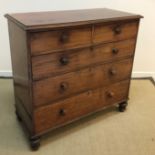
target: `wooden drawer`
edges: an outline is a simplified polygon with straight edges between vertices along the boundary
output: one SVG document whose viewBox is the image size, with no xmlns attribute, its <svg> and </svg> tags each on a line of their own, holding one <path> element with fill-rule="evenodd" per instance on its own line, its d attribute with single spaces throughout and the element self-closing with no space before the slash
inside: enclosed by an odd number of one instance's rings
<svg viewBox="0 0 155 155">
<path fill-rule="evenodd" d="M 48 53 L 51 53 L 55 51 L 62 50 L 62 49 L 64 50 L 70 48 L 84 46 L 91 44 L 92 39 L 91 38 L 91 27 L 83 27 L 81 28 L 66 28 L 57 30 L 42 32 L 36 32 L 31 34 L 31 53 L 32 55 L 36 55 Z"/>
<path fill-rule="evenodd" d="M 135 22 L 131 22 L 121 23 L 122 22 L 117 23 L 117 22 L 113 24 L 107 24 L 109 25 L 104 24 L 100 24 L 95 26 L 94 35 L 94 43 L 104 42 L 115 41 L 127 39 L 136 37 L 137 36 L 138 26 L 138 21 L 133 21 Z"/>
<path fill-rule="evenodd" d="M 111 83 L 119 81 L 126 78 L 131 77 L 131 72 L 133 63 L 133 59 L 125 59 L 121 61 L 116 63 L 117 62 L 113 62 L 105 65 L 104 68 L 105 66 L 106 76 L 106 82 Z"/>
<path fill-rule="evenodd" d="M 105 65 L 101 65 L 93 67 L 91 67 L 75 72 L 68 73 L 60 76 L 53 77 L 38 81 L 34 82 L 33 86 L 34 98 L 34 102 L 35 106 L 38 106 L 52 102 L 62 98 L 70 96 L 74 94 L 94 88 L 103 86 L 108 84 L 114 82 L 126 79 L 130 77 L 132 66 L 132 58 L 128 59 L 126 59 L 119 62 L 111 63 Z"/>
<path fill-rule="evenodd" d="M 98 110 L 109 104 L 114 104 L 119 103 L 127 99 L 128 90 L 129 86 L 129 80 L 127 80 L 122 82 L 111 85 L 109 87 L 96 89 L 94 90 L 90 90 L 86 92 L 80 94 L 60 101 L 54 104 L 49 105 L 39 108 L 35 110 L 34 115 L 35 132 L 38 134 L 42 132 L 45 132 L 46 130 L 58 127 L 68 123 L 74 120 L 78 119 L 82 117 Z"/>
<path fill-rule="evenodd" d="M 128 40 L 117 42 L 107 44 L 103 44 L 98 46 L 95 46 L 93 49 L 89 48 L 85 48 L 81 50 L 69 51 L 65 51 L 58 53 L 56 53 L 45 55 L 40 56 L 32 57 L 32 65 L 33 79 L 36 80 L 46 77 L 64 73 L 67 72 L 73 71 L 87 66 L 111 60 L 115 60 L 119 58 L 123 58 L 124 57 L 133 55 L 135 47 L 135 39 L 132 39 Z"/>
</svg>

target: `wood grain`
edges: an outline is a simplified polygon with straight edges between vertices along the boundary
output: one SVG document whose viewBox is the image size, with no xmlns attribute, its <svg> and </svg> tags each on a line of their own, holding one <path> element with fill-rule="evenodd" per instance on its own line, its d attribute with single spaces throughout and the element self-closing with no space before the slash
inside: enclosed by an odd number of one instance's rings
<svg viewBox="0 0 155 155">
<path fill-rule="evenodd" d="M 32 33 L 31 36 L 31 50 L 32 56 L 44 54 L 48 53 L 57 52 L 62 50 L 66 50 L 72 48 L 79 48 L 87 45 L 87 46 L 91 45 L 92 41 L 95 45 L 95 43 L 106 43 L 114 41 L 119 41 L 124 39 L 128 39 L 135 38 L 137 33 L 138 27 L 138 21 L 127 22 L 119 23 L 121 22 L 116 22 L 112 24 L 102 24 L 96 25 L 94 30 L 92 26 L 82 28 L 78 28 L 68 29 L 68 28 L 50 31 L 44 32 L 40 32 Z M 116 34 L 115 30 L 116 28 L 120 28 L 120 34 Z M 64 41 L 63 42 L 61 38 L 65 35 L 66 40 Z"/>
<path fill-rule="evenodd" d="M 136 37 L 138 29 L 138 21 L 133 21 L 135 22 L 124 22 L 126 23 L 117 22 L 113 24 L 107 26 L 107 25 L 101 23 L 95 26 L 94 31 L 94 35 L 93 42 L 97 43 L 99 42 L 103 42 L 116 41 Z M 115 31 L 117 30 L 118 28 L 120 32 Z"/>
<path fill-rule="evenodd" d="M 88 27 L 73 28 L 69 28 L 56 30 L 44 32 L 40 32 L 32 33 L 31 36 L 31 49 L 32 55 L 36 55 L 48 53 L 57 50 L 64 50 L 69 48 L 78 47 L 91 44 L 91 28 L 90 26 Z M 66 40 L 62 39 L 65 38 Z"/>
<path fill-rule="evenodd" d="M 38 106 L 50 103 L 50 102 L 67 97 L 70 95 L 74 95 L 77 93 L 98 87 L 104 86 L 106 85 L 126 79 L 130 77 L 132 64 L 132 58 L 128 59 L 117 62 L 111 63 L 105 65 L 101 65 L 93 67 L 91 67 L 81 70 L 61 75 L 62 76 L 51 77 L 44 80 L 36 81 L 33 85 L 34 98 L 34 102 L 35 106 Z M 111 74 L 111 70 L 115 70 L 117 73 L 114 75 Z"/>
<path fill-rule="evenodd" d="M 11 55 L 12 65 L 13 71 L 14 87 L 15 101 L 17 97 L 22 101 L 20 104 L 24 104 L 23 105 L 30 116 L 32 114 L 32 110 L 31 95 L 30 76 L 30 70 L 28 54 L 27 39 L 26 32 L 24 31 L 19 27 L 10 21 L 8 22 L 9 30 L 10 41 Z M 17 103 L 19 104 L 19 102 Z"/>
<path fill-rule="evenodd" d="M 45 29 L 49 29 L 58 27 L 62 27 L 79 25 L 83 25 L 97 23 L 114 21 L 123 20 L 138 19 L 143 17 L 140 15 L 133 14 L 116 10 L 113 10 L 105 8 L 97 8 L 95 9 L 76 10 L 56 11 L 40 12 L 24 13 L 6 14 L 5 16 L 10 20 L 14 22 L 19 26 L 25 30 L 29 30 L 33 31 Z"/>
<path fill-rule="evenodd" d="M 88 115 L 88 113 L 90 113 L 99 109 L 102 108 L 108 104 L 115 104 L 122 101 L 127 99 L 127 93 L 129 80 L 118 83 L 117 83 L 105 88 L 96 89 L 94 90 L 90 90 L 81 94 L 66 99 L 51 105 L 45 106 L 35 110 L 34 114 L 35 126 L 35 130 L 36 134 L 38 134 L 45 131 L 49 129 L 56 128 L 56 127 L 61 125 L 61 126 L 73 120 L 85 116 L 83 115 Z M 107 94 L 110 92 L 113 92 L 113 97 L 111 97 Z M 63 115 L 61 111 L 65 111 Z"/>
<path fill-rule="evenodd" d="M 76 71 L 78 69 L 99 63 L 110 61 L 114 61 L 118 59 L 133 55 L 134 51 L 135 43 L 135 39 L 131 39 L 129 40 L 122 41 L 118 42 L 115 42 L 107 44 L 103 44 L 93 47 L 70 51 L 66 50 L 62 52 L 58 53 L 56 53 L 34 57 L 32 57 L 32 66 L 33 78 L 34 80 L 38 80 L 43 78 L 57 75 L 72 71 Z M 60 62 L 61 58 L 65 58 L 69 60 L 67 64 L 63 64 Z M 114 49 L 119 51 L 116 53 L 113 52 Z"/>
</svg>

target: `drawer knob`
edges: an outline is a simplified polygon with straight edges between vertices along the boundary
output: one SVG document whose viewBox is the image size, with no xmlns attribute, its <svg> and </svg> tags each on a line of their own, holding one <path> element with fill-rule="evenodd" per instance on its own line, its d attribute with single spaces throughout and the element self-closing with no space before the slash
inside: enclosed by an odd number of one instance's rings
<svg viewBox="0 0 155 155">
<path fill-rule="evenodd" d="M 64 109 L 60 109 L 59 112 L 60 115 L 62 116 L 66 115 L 66 110 Z"/>
<path fill-rule="evenodd" d="M 114 28 L 114 32 L 116 35 L 121 34 L 122 30 L 121 30 L 120 26 L 118 26 Z"/>
<path fill-rule="evenodd" d="M 94 50 L 94 46 L 91 46 L 90 49 L 92 52 Z"/>
<path fill-rule="evenodd" d="M 64 56 L 60 58 L 60 62 L 62 65 L 66 65 L 70 62 L 69 61 L 68 57 Z"/>
<path fill-rule="evenodd" d="M 114 54 L 118 54 L 119 50 L 120 49 L 114 48 L 112 50 L 113 55 Z"/>
<path fill-rule="evenodd" d="M 109 98 L 113 98 L 114 96 L 114 92 L 108 92 L 107 94 Z"/>
<path fill-rule="evenodd" d="M 110 75 L 116 75 L 117 74 L 117 70 L 115 69 L 110 69 L 109 71 Z"/>
<path fill-rule="evenodd" d="M 61 92 L 62 91 L 63 91 L 67 90 L 68 86 L 68 83 L 64 82 L 63 81 L 60 85 Z"/>
<path fill-rule="evenodd" d="M 69 40 L 69 36 L 68 33 L 64 32 L 63 32 L 60 37 L 60 41 L 61 43 L 65 43 Z"/>
</svg>

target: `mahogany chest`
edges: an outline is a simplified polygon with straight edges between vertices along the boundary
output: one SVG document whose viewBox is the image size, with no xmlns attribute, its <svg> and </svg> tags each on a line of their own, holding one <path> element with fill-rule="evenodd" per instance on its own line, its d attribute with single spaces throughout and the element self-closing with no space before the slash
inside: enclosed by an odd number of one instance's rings
<svg viewBox="0 0 155 155">
<path fill-rule="evenodd" d="M 34 150 L 39 148 L 41 136 L 52 130 L 77 120 L 83 117 L 96 112 L 113 105 L 118 105 L 119 112 L 126 109 L 133 63 L 137 37 L 139 22 L 142 16 L 108 9 L 86 9 L 88 10 L 61 11 L 26 13 L 6 14 L 8 22 L 13 73 L 13 77 L 15 100 L 16 113 L 17 117 L 24 125 L 29 136 L 31 146 Z"/>
</svg>

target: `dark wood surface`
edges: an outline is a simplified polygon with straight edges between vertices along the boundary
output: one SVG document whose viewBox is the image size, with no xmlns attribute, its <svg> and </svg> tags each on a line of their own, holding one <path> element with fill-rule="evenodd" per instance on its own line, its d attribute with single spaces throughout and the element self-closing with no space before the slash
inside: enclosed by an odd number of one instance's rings
<svg viewBox="0 0 155 155">
<path fill-rule="evenodd" d="M 32 55 L 37 55 L 49 53 L 49 52 L 67 49 L 75 47 L 81 47 L 85 45 L 90 45 L 91 43 L 91 26 L 86 26 L 88 27 L 72 28 L 74 29 L 70 28 L 64 29 L 51 31 L 41 32 L 32 33 L 31 38 L 31 49 Z"/>
<path fill-rule="evenodd" d="M 42 79 L 48 77 L 69 72 L 74 71 L 93 65 L 110 61 L 112 61 L 120 59 L 131 56 L 133 55 L 135 46 L 135 39 L 133 38 L 134 39 L 125 40 L 118 42 L 114 42 L 107 44 L 102 44 L 85 48 L 74 50 L 65 50 L 61 52 L 33 57 L 32 58 L 32 65 L 33 79 L 36 80 Z M 65 64 L 63 60 L 67 60 Z"/>
<path fill-rule="evenodd" d="M 7 14 L 9 30 L 12 64 L 17 118 L 25 125 L 29 135 L 31 147 L 36 150 L 40 144 L 40 137 L 49 131 L 65 125 L 104 108 L 111 105 L 119 104 L 119 110 L 123 111 L 126 109 L 129 91 L 130 81 L 133 64 L 135 50 L 139 23 L 139 19 L 143 16 L 107 9 L 91 9 L 85 10 L 37 13 Z"/>
<path fill-rule="evenodd" d="M 92 89 L 97 87 L 101 87 L 112 84 L 112 83 L 120 81 L 126 79 L 130 78 L 132 63 L 132 58 L 128 59 L 127 59 L 117 62 L 115 62 L 103 65 L 99 65 L 94 67 L 90 67 L 85 69 L 74 72 L 69 73 L 54 77 L 51 77 L 44 80 L 38 81 L 33 84 L 34 99 L 34 103 L 36 107 L 41 105 L 48 104 L 53 101 L 59 100 L 76 94 L 82 92 L 89 90 L 87 89 Z"/>
<path fill-rule="evenodd" d="M 12 65 L 13 73 L 13 77 L 15 100 L 17 100 L 17 98 L 21 101 L 26 110 L 29 114 L 30 115 L 32 114 L 32 110 L 31 93 L 31 88 L 30 83 L 31 79 L 30 68 L 31 68 L 29 64 L 30 60 L 28 56 L 29 54 L 27 44 L 27 36 L 26 32 L 19 27 L 15 24 L 12 22 L 10 20 L 8 24 L 9 28 L 10 43 L 11 53 Z"/>
<path fill-rule="evenodd" d="M 61 11 L 57 11 L 39 12 L 25 13 L 7 14 L 5 15 L 8 19 L 13 21 L 23 28 L 28 30 L 29 29 L 40 29 L 56 27 L 60 27 L 78 25 L 82 25 L 90 23 L 90 24 L 95 23 L 112 21 L 121 20 L 138 19 L 143 17 L 140 15 L 133 14 L 115 10 L 113 10 L 105 8 L 97 8 L 95 9 L 75 10 Z"/>
<path fill-rule="evenodd" d="M 32 33 L 31 38 L 31 50 L 32 56 L 50 53 L 55 52 L 62 50 L 65 50 L 73 48 L 77 48 L 85 46 L 88 46 L 92 44 L 101 43 L 106 43 L 110 42 L 123 40 L 126 39 L 135 38 L 137 33 L 138 27 L 138 21 L 136 20 L 137 21 L 125 22 L 117 22 L 110 24 L 100 24 L 95 26 L 91 26 L 76 28 L 70 29 L 72 28 L 67 28 L 59 30 L 56 30 L 41 32 Z M 121 32 L 116 32 L 116 30 L 118 30 Z"/>
<path fill-rule="evenodd" d="M 86 92 L 80 94 L 60 101 L 54 104 L 49 105 L 35 110 L 34 114 L 35 126 L 35 130 L 36 134 L 38 134 L 47 130 L 58 126 L 63 125 L 75 119 L 82 117 L 87 114 L 97 110 L 107 105 L 108 104 L 115 104 L 120 102 L 126 100 L 127 96 L 127 93 L 129 85 L 129 80 L 127 80 L 122 82 L 111 85 L 109 87 L 105 87 L 93 90 L 90 90 Z"/>
<path fill-rule="evenodd" d="M 94 35 L 93 41 L 94 43 L 103 42 L 117 41 L 131 38 L 135 38 L 137 33 L 138 27 L 138 20 L 134 20 L 136 21 L 126 22 L 115 22 L 117 23 L 107 25 L 103 24 L 99 24 L 95 26 L 94 31 L 94 33 L 93 37 Z"/>
</svg>

